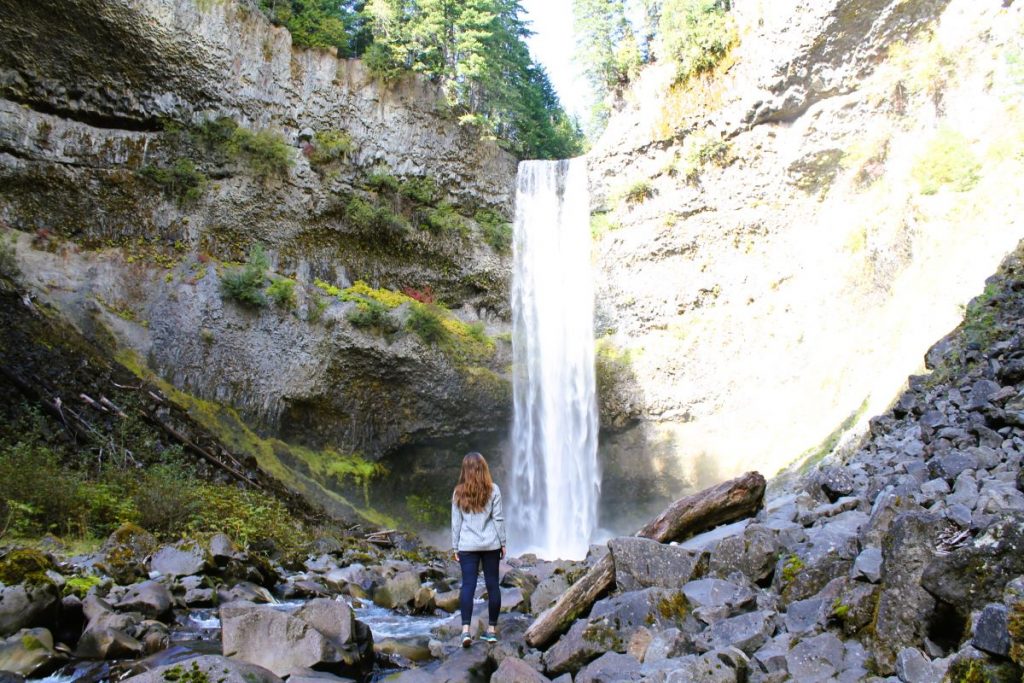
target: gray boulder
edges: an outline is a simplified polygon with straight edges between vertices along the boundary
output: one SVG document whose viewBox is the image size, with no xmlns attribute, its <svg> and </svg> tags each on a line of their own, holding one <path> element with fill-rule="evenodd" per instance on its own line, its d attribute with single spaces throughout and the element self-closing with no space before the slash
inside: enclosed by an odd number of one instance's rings
<svg viewBox="0 0 1024 683">
<path fill-rule="evenodd" d="M 798 643 L 786 654 L 786 664 L 789 675 L 795 680 L 804 683 L 816 683 L 833 680 L 843 666 L 845 650 L 841 641 L 832 633 L 824 633 Z"/>
<path fill-rule="evenodd" d="M 1009 656 L 1011 641 L 1008 626 L 1008 610 L 1005 604 L 988 604 L 981 612 L 975 624 L 971 644 L 978 649 L 1002 657 Z"/>
<path fill-rule="evenodd" d="M 932 595 L 955 608 L 965 620 L 971 611 L 982 609 L 986 604 L 1001 601 L 1004 588 L 1009 581 L 1024 574 L 1024 513 L 1011 513 L 1001 517 L 989 526 L 971 542 L 944 555 L 931 557 L 921 576 L 921 584 Z"/>
<path fill-rule="evenodd" d="M 696 638 L 695 643 L 698 651 L 708 651 L 734 647 L 749 655 L 765 644 L 775 631 L 774 612 L 766 611 L 753 611 L 715 622 L 705 631 Z"/>
<path fill-rule="evenodd" d="M 98 626 L 94 628 L 88 628 L 82 635 L 75 651 L 76 658 L 100 660 L 127 659 L 141 657 L 145 652 L 145 645 L 140 641 L 122 630 L 104 626 Z"/>
<path fill-rule="evenodd" d="M 545 668 L 550 675 L 576 671 L 606 651 L 625 652 L 632 635 L 642 627 L 657 630 L 681 626 L 688 613 L 687 599 L 681 592 L 656 588 L 626 593 L 599 601 L 593 606 L 590 616 L 584 620 L 579 620 L 544 655 Z"/>
<path fill-rule="evenodd" d="M 131 586 L 125 594 L 116 604 L 117 610 L 138 612 L 147 617 L 157 619 L 165 619 L 170 615 L 173 604 L 173 597 L 167 587 L 160 582 L 151 580 Z"/>
<path fill-rule="evenodd" d="M 547 683 L 549 679 L 542 675 L 521 659 L 514 657 L 505 657 L 491 678 L 489 683 Z"/>
<path fill-rule="evenodd" d="M 642 679 L 641 668 L 641 663 L 631 655 L 612 652 L 607 652 L 584 667 L 575 678 L 575 683 L 607 683 L 625 681 L 635 681 Z"/>
<path fill-rule="evenodd" d="M 421 587 L 419 575 L 411 571 L 403 571 L 388 579 L 373 592 L 373 600 L 376 605 L 390 609 L 408 609 L 415 599 Z"/>
<path fill-rule="evenodd" d="M 239 602 L 221 606 L 223 652 L 227 655 L 261 666 L 280 676 L 306 668 L 314 668 L 344 675 L 364 676 L 373 665 L 372 636 L 368 628 L 354 619 L 351 609 L 344 601 L 315 599 L 291 615 L 268 606 Z"/>
<path fill-rule="evenodd" d="M 48 673 L 60 662 L 64 661 L 63 656 L 55 652 L 53 638 L 49 630 L 42 628 L 24 629 L 0 642 L 0 671 L 15 673 L 24 676 L 38 675 Z"/>
<path fill-rule="evenodd" d="M 612 538 L 608 543 L 615 567 L 616 587 L 623 592 L 639 590 L 652 587 L 667 588 L 678 588 L 692 579 L 699 569 L 702 555 L 700 551 L 690 550 L 677 546 L 667 545 L 651 539 L 636 537 Z"/>
<path fill-rule="evenodd" d="M 902 683 L 933 683 L 942 679 L 942 675 L 928 658 L 919 650 L 915 648 L 904 648 L 898 653 L 896 661 L 896 674 Z"/>
<path fill-rule="evenodd" d="M 708 571 L 711 575 L 726 579 L 732 572 L 739 571 L 752 582 L 759 583 L 769 578 L 774 570 L 775 565 L 781 546 L 778 531 L 761 524 L 752 524 L 747 526 L 742 535 L 728 537 L 719 542 L 711 552 Z"/>
<path fill-rule="evenodd" d="M 173 680 L 182 681 L 215 681 L 219 683 L 283 683 L 281 678 L 259 666 L 217 655 L 202 655 L 187 660 L 161 666 L 132 677 L 124 679 L 124 683 L 166 683 Z"/>
<path fill-rule="evenodd" d="M 150 569 L 160 574 L 173 577 L 188 576 L 202 573 L 209 563 L 206 551 L 196 542 L 191 540 L 183 540 L 171 545 L 166 545 L 159 548 L 150 559 Z"/>
<path fill-rule="evenodd" d="M 147 577 L 146 559 L 157 547 L 155 536 L 133 524 L 124 524 L 112 533 L 101 548 L 101 556 L 95 565 L 119 584 L 127 585 Z"/>
<path fill-rule="evenodd" d="M 877 583 L 881 580 L 882 557 L 882 552 L 880 548 L 872 547 L 867 547 L 862 550 L 855 560 L 851 574 L 852 578 L 857 579 L 863 579 L 873 583 Z"/>
<path fill-rule="evenodd" d="M 0 585 L 0 637 L 7 637 L 25 628 L 38 627 L 55 627 L 61 606 L 61 595 L 55 584 L 48 581 L 30 582 L 9 586 Z"/>
<path fill-rule="evenodd" d="M 563 573 L 557 573 L 541 581 L 531 595 L 531 613 L 538 614 L 543 611 L 548 607 L 569 588 L 569 583 Z"/>
</svg>

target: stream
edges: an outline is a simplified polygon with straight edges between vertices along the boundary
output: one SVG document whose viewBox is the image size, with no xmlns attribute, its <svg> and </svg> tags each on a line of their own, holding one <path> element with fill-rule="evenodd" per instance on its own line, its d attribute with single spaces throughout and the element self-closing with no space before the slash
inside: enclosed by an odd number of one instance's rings
<svg viewBox="0 0 1024 683">
<path fill-rule="evenodd" d="M 170 643 L 167 649 L 140 660 L 105 661 L 73 660 L 48 677 L 33 680 L 42 683 L 106 683 L 119 680 L 146 670 L 192 658 L 197 654 L 221 654 L 221 625 L 218 608 L 201 608 L 176 611 L 175 622 L 170 625 Z M 434 630 L 451 621 L 453 615 L 431 616 L 416 616 L 404 614 L 368 603 L 349 601 L 357 619 L 371 627 L 378 656 L 378 665 L 371 680 L 376 681 L 401 669 L 398 665 L 387 666 L 387 657 L 392 651 L 399 650 L 406 654 L 414 651 L 426 653 L 426 645 Z M 305 604 L 305 600 L 291 600 L 272 604 L 275 609 L 291 613 Z"/>
</svg>

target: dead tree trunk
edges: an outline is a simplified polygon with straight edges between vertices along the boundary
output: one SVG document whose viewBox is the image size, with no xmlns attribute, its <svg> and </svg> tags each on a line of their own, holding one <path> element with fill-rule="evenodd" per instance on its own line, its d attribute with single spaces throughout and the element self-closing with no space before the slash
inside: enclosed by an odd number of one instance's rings
<svg viewBox="0 0 1024 683">
<path fill-rule="evenodd" d="M 656 518 L 641 529 L 636 535 L 662 542 L 679 541 L 711 528 L 747 517 L 755 513 L 761 505 L 766 485 L 764 477 L 756 472 L 749 472 L 737 478 L 677 500 Z M 571 625 L 573 621 L 586 612 L 595 601 L 614 584 L 615 578 L 613 559 L 610 554 L 604 557 L 534 621 L 525 634 L 525 640 L 531 647 L 544 648 Z"/>
</svg>

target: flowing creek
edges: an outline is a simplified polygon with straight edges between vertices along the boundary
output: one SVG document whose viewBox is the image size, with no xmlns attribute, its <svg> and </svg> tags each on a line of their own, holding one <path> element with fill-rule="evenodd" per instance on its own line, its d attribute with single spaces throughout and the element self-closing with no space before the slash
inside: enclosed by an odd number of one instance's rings
<svg viewBox="0 0 1024 683">
<path fill-rule="evenodd" d="M 125 672 L 139 673 L 143 668 L 149 669 L 186 660 L 198 654 L 221 654 L 221 623 L 217 608 L 203 608 L 177 611 L 175 622 L 170 625 L 170 644 L 168 648 L 143 660 L 118 662 L 72 661 L 50 676 L 36 680 L 42 683 L 102 683 L 123 678 Z M 373 633 L 375 646 L 379 651 L 382 644 L 386 650 L 396 649 L 407 653 L 416 650 L 425 652 L 427 643 L 436 629 L 452 622 L 452 615 L 432 616 L 417 616 L 404 614 L 369 603 L 360 601 L 353 608 L 356 618 L 369 626 Z M 295 611 L 306 602 L 301 600 L 290 600 L 274 604 L 275 609 L 288 612 Z M 376 681 L 400 669 L 400 666 L 379 666 L 372 680 Z M 485 602 L 477 599 L 475 609 L 480 610 Z M 378 663 L 383 664 L 385 659 L 379 656 Z"/>
</svg>

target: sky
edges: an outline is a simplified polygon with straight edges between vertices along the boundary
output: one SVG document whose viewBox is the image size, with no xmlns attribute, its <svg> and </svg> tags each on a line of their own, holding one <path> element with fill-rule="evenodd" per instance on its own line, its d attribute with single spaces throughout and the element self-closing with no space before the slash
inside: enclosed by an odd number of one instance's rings
<svg viewBox="0 0 1024 683">
<path fill-rule="evenodd" d="M 584 78 L 578 72 L 572 61 L 575 41 L 572 31 L 572 0 L 520 0 L 535 35 L 528 40 L 533 57 L 545 67 L 566 111 L 583 119 L 587 110 L 587 88 Z"/>
</svg>

